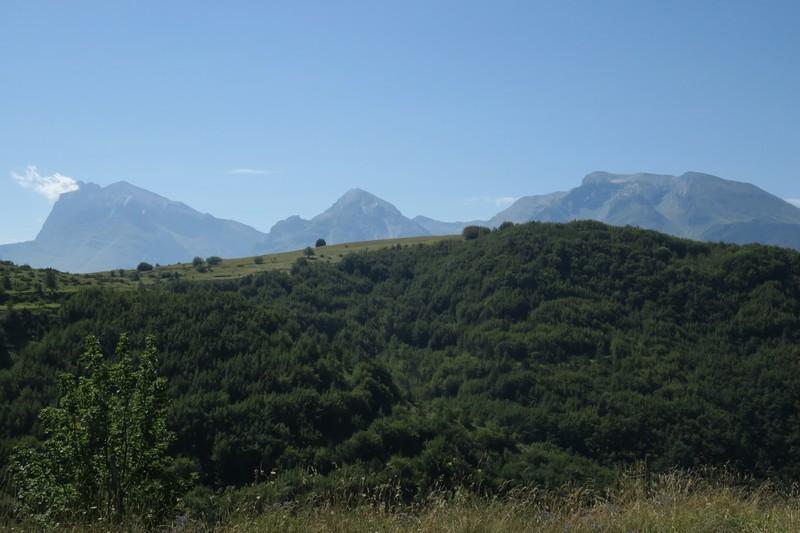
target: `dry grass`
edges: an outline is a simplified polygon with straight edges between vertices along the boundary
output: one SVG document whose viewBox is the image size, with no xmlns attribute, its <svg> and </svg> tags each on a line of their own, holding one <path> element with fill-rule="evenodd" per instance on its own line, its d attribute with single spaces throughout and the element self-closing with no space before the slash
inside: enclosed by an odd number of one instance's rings
<svg viewBox="0 0 800 533">
<path fill-rule="evenodd" d="M 413 505 L 395 505 L 366 500 L 353 505 L 325 504 L 310 505 L 291 503 L 261 507 L 256 500 L 231 511 L 225 524 L 214 526 L 190 519 L 157 529 L 163 531 L 239 533 L 262 532 L 332 533 L 421 532 L 439 533 L 550 532 L 557 533 L 610 532 L 638 533 L 653 532 L 800 532 L 800 495 L 794 492 L 787 493 L 767 484 L 755 486 L 747 480 L 716 473 L 710 478 L 704 475 L 673 472 L 646 481 L 644 475 L 628 474 L 612 489 L 597 494 L 582 487 L 549 492 L 534 489 L 514 491 L 502 498 L 482 498 L 463 492 L 432 494 L 426 501 Z M 91 527 L 53 528 L 68 531 L 109 531 L 118 529 L 102 524 Z M 6 523 L 4 530 L 33 531 L 37 529 Z M 117 530 L 143 531 L 135 524 Z"/>
<path fill-rule="evenodd" d="M 238 278 L 255 273 L 269 271 L 289 271 L 298 258 L 304 257 L 303 249 L 289 252 L 261 255 L 262 263 L 255 264 L 255 257 L 249 257 L 233 259 L 226 259 L 206 273 L 197 272 L 190 263 L 184 263 L 160 267 L 142 277 L 144 281 L 156 277 L 163 272 L 171 273 L 178 272 L 185 280 L 205 280 Z M 425 236 L 339 244 L 326 246 L 314 249 L 314 255 L 308 259 L 312 261 L 331 263 L 337 263 L 348 253 L 389 248 L 396 245 L 405 246 L 411 246 L 421 244 L 431 244 L 450 239 L 460 239 L 460 236 Z"/>
<path fill-rule="evenodd" d="M 461 493 L 433 496 L 421 505 L 411 507 L 376 505 L 365 502 L 356 506 L 322 505 L 311 507 L 287 505 L 273 507 L 258 513 L 241 508 L 229 523 L 215 529 L 194 523 L 189 530 L 240 533 L 269 531 L 306 533 L 323 532 L 421 532 L 444 533 L 467 532 L 571 532 L 800 532 L 800 495 L 783 493 L 767 483 L 756 487 L 732 476 L 717 477 L 717 481 L 709 481 L 701 475 L 675 472 L 658 476 L 648 482 L 640 475 L 628 475 L 615 487 L 598 495 L 579 487 L 559 493 L 547 493 L 534 490 L 517 491 L 503 498 L 484 499 Z"/>
</svg>

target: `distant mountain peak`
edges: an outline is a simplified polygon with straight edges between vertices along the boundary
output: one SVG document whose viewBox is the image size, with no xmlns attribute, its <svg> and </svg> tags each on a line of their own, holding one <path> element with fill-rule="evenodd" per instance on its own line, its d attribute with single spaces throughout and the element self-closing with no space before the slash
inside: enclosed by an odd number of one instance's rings
<svg viewBox="0 0 800 533">
<path fill-rule="evenodd" d="M 392 205 L 375 195 L 365 190 L 358 188 L 351 188 L 337 200 L 333 206 L 340 205 L 366 204 L 377 203 L 388 205 Z"/>
<path fill-rule="evenodd" d="M 273 226 L 265 243 L 265 251 L 282 251 L 301 248 L 311 245 L 319 238 L 324 238 L 329 244 L 425 235 L 430 234 L 423 226 L 404 216 L 394 205 L 358 187 L 349 190 L 327 209 L 309 220 L 294 216 L 280 221 Z"/>
<path fill-rule="evenodd" d="M 346 212 L 353 216 L 382 217 L 404 217 L 398 209 L 392 204 L 362 189 L 354 188 L 349 190 L 335 202 L 332 206 L 322 213 L 316 216 L 313 220 L 322 220 L 331 217 L 337 217 Z"/>
<path fill-rule="evenodd" d="M 688 171 L 679 176 L 649 173 L 618 174 L 602 171 L 586 174 L 581 185 L 564 194 L 539 197 L 523 197 L 492 219 L 489 224 L 496 226 L 503 221 L 523 222 L 530 220 L 561 222 L 579 219 L 592 219 L 615 225 L 632 225 L 664 232 L 679 236 L 703 240 L 722 240 L 739 243 L 760 242 L 800 248 L 800 210 L 752 184 L 724 179 L 707 173 Z"/>
<path fill-rule="evenodd" d="M 134 185 L 127 181 L 123 180 L 119 180 L 108 185 L 107 188 L 130 188 L 141 189 L 141 188 Z"/>
<path fill-rule="evenodd" d="M 266 235 L 246 225 L 201 213 L 182 203 L 174 201 L 121 180 L 104 187 L 91 183 L 82 183 L 78 190 L 63 194 L 56 202 L 35 240 L 0 248 L 0 256 L 39 267 L 50 267 L 73 272 L 87 272 L 133 267 L 141 261 L 153 263 L 171 263 L 190 260 L 195 256 L 240 256 L 254 254 Z"/>
</svg>

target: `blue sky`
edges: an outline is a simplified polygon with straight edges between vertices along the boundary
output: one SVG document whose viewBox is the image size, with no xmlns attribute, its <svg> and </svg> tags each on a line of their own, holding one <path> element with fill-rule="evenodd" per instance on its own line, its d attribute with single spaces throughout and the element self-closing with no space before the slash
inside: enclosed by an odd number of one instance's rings
<svg viewBox="0 0 800 533">
<path fill-rule="evenodd" d="M 447 220 L 489 217 L 513 197 L 572 188 L 590 171 L 680 173 L 692 169 L 753 183 L 784 198 L 800 198 L 800 1 L 570 1 L 234 2 L 56 2 L 4 0 L 0 5 L 0 243 L 33 238 L 51 208 L 47 197 L 21 185 L 12 177 L 34 164 L 42 177 L 60 175 L 104 185 L 123 179 L 215 215 L 239 220 L 266 231 L 278 220 L 295 213 L 308 217 L 322 211 L 350 187 L 362 187 L 394 203 L 408 216 L 422 214 Z"/>
</svg>

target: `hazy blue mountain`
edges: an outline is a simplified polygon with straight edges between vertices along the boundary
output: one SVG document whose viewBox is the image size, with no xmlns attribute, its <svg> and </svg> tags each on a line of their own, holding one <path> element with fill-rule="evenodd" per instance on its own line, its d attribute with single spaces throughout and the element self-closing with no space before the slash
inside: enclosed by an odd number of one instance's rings
<svg viewBox="0 0 800 533">
<path fill-rule="evenodd" d="M 64 194 L 59 198 L 35 240 L 22 243 L 0 246 L 0 258 L 37 267 L 52 267 L 69 272 L 85 272 L 134 267 L 141 261 L 164 264 L 190 260 L 197 255 L 204 257 L 215 255 L 233 257 L 253 254 L 266 236 L 253 228 L 237 222 L 220 219 L 199 212 L 182 203 L 173 201 L 125 182 L 119 182 L 105 187 L 83 182 L 77 191 Z"/>
<path fill-rule="evenodd" d="M 271 229 L 262 249 L 266 252 L 291 250 L 312 246 L 318 238 L 324 238 L 328 244 L 426 235 L 430 234 L 423 226 L 405 216 L 393 205 L 361 189 L 352 189 L 342 196 L 327 210 L 309 220 L 296 216 L 290 217 L 275 224 Z"/>
<path fill-rule="evenodd" d="M 497 227 L 503 222 L 508 221 L 516 223 L 526 222 L 534 219 L 539 220 L 542 213 L 562 199 L 568 193 L 562 192 L 555 192 L 544 195 L 537 195 L 522 197 L 517 200 L 510 206 L 488 221 L 486 224 L 491 227 Z"/>
<path fill-rule="evenodd" d="M 422 216 L 418 216 L 411 219 L 421 226 L 432 235 L 445 235 L 460 234 L 464 227 L 472 225 L 487 225 L 486 221 L 475 220 L 466 222 L 445 222 Z"/>
<path fill-rule="evenodd" d="M 563 222 L 579 219 L 593 219 L 616 225 L 632 225 L 694 239 L 740 243 L 758 242 L 800 248 L 800 209 L 793 205 L 751 184 L 727 180 L 707 174 L 688 172 L 680 176 L 641 173 L 628 175 L 595 172 L 586 176 L 581 185 L 567 192 L 544 196 L 523 197 L 490 220 L 490 225 L 495 226 L 506 220 L 521 222 L 532 220 Z"/>
<path fill-rule="evenodd" d="M 0 258 L 37 267 L 54 267 L 63 271 L 84 272 L 133 267 L 140 261 L 165 264 L 189 260 L 196 255 L 232 257 L 312 247 L 318 238 L 334 243 L 429 235 L 457 234 L 467 225 L 499 226 L 503 221 L 524 222 L 531 220 L 562 222 L 578 219 L 593 219 L 616 225 L 632 225 L 694 239 L 740 243 L 761 242 L 800 249 L 800 208 L 751 185 L 690 171 L 680 176 L 649 174 L 614 174 L 596 171 L 586 176 L 580 186 L 566 192 L 523 197 L 488 221 L 444 222 L 421 216 L 410 220 L 391 204 L 363 190 L 353 188 L 322 213 L 308 220 L 295 215 L 275 224 L 268 235 L 238 222 L 220 219 L 121 181 L 103 188 L 94 184 L 81 184 L 79 190 L 61 195 L 35 241 L 0 246 Z"/>
</svg>

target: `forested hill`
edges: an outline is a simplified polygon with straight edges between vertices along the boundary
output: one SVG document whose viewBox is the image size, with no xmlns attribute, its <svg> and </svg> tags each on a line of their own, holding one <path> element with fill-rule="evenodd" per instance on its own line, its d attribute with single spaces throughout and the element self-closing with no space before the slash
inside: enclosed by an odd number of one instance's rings
<svg viewBox="0 0 800 533">
<path fill-rule="evenodd" d="M 156 333 L 171 398 L 170 421 L 178 437 L 174 451 L 192 460 L 206 485 L 220 487 L 269 480 L 265 495 L 279 500 L 303 491 L 323 491 L 350 483 L 356 488 L 397 479 L 406 495 L 444 483 L 460 483 L 491 492 L 521 484 L 609 479 L 619 466 L 645 458 L 654 469 L 728 464 L 744 472 L 791 482 L 800 476 L 800 254 L 776 247 L 704 244 L 631 228 L 615 228 L 591 221 L 563 224 L 528 223 L 497 230 L 474 239 L 346 255 L 337 265 L 299 259 L 290 273 L 268 272 L 227 281 L 195 283 L 175 281 L 131 291 L 94 288 L 79 290 L 38 333 L 35 318 L 22 311 L 3 311 L 5 335 L 18 343 L 0 376 L 0 425 L 7 445 L 36 430 L 36 412 L 55 397 L 56 372 L 74 368 L 84 335 L 96 333 L 110 352 L 120 333 L 130 332 L 132 346 L 142 346 L 145 334 Z M 24 343 L 18 332 L 29 331 L 36 338 Z"/>
</svg>

